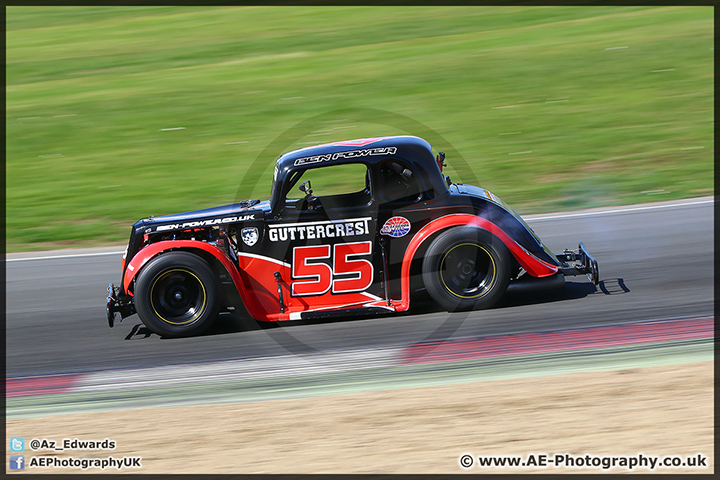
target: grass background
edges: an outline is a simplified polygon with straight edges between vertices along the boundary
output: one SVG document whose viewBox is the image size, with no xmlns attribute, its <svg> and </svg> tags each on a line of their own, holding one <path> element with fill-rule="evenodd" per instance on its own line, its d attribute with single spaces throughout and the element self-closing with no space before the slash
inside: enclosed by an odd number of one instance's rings
<svg viewBox="0 0 720 480">
<path fill-rule="evenodd" d="M 523 213 L 683 198 L 713 194 L 714 11 L 709 7 L 7 7 L 6 42 L 6 226 L 8 251 L 123 243 L 129 234 L 129 224 L 140 218 L 225 204 L 244 198 L 268 198 L 273 162 L 278 155 L 294 147 L 367 136 L 427 133 L 434 149 L 447 151 L 450 177 L 487 187 Z"/>
</svg>

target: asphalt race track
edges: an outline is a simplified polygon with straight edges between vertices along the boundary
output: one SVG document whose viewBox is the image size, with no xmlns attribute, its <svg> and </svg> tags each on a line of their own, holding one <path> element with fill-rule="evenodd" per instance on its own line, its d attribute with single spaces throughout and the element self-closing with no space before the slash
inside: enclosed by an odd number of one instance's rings
<svg viewBox="0 0 720 480">
<path fill-rule="evenodd" d="M 10 377 L 40 375 L 272 356 L 380 346 L 407 345 L 422 342 L 528 332 L 547 332 L 574 328 L 713 315 L 713 201 L 708 197 L 682 201 L 527 217 L 528 222 L 551 250 L 558 254 L 565 248 L 575 248 L 581 240 L 599 262 L 601 283 L 597 288 L 584 277 L 569 277 L 564 290 L 527 296 L 507 294 L 499 306 L 490 310 L 451 314 L 420 304 L 404 315 L 310 323 L 260 324 L 251 319 L 228 314 L 222 316 L 216 328 L 200 338 L 164 339 L 145 330 L 137 316 L 130 316 L 110 330 L 105 317 L 105 299 L 108 282 L 119 282 L 121 254 L 24 259 L 28 254 L 7 255 L 6 374 Z"/>
</svg>

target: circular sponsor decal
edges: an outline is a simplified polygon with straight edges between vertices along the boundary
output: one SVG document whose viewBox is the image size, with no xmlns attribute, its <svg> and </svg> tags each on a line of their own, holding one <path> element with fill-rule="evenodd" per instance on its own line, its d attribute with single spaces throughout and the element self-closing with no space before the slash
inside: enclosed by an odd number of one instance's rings
<svg viewBox="0 0 720 480">
<path fill-rule="evenodd" d="M 388 235 L 392 237 L 401 237 L 407 234 L 410 230 L 411 226 L 410 222 L 406 218 L 399 216 L 395 216 L 387 220 L 379 232 L 384 235 Z"/>
</svg>

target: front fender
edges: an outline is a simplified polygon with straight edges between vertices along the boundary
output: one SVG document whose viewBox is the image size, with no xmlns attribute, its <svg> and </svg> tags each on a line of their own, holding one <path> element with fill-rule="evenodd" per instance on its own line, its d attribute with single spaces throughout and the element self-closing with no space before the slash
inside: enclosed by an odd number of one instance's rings
<svg viewBox="0 0 720 480">
<path fill-rule="evenodd" d="M 267 301 L 258 300 L 258 292 L 250 294 L 240 271 L 226 253 L 215 246 L 204 242 L 189 240 L 172 240 L 154 243 L 140 250 L 132 259 L 128 265 L 124 275 L 122 288 L 125 293 L 132 296 L 133 294 L 130 290 L 130 286 L 139 272 L 148 261 L 158 255 L 171 250 L 199 250 L 209 253 L 221 263 L 230 276 L 248 313 L 257 320 L 275 320 L 269 313 Z M 285 272 L 285 278 L 289 277 L 289 273 Z"/>
<path fill-rule="evenodd" d="M 134 295 L 130 290 L 130 286 L 139 272 L 147 262 L 156 256 L 162 253 L 170 250 L 187 249 L 201 250 L 209 253 L 215 257 L 227 270 L 237 288 L 241 283 L 239 273 L 228 256 L 221 250 L 215 246 L 204 242 L 189 240 L 169 240 L 151 244 L 139 251 L 131 260 L 127 266 L 123 279 L 122 288 L 125 293 L 129 295 Z"/>
</svg>

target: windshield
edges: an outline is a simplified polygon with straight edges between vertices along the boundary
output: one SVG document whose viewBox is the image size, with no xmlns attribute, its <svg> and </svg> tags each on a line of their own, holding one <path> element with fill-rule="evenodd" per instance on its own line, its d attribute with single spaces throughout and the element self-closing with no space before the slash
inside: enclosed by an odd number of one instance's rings
<svg viewBox="0 0 720 480">
<path fill-rule="evenodd" d="M 277 179 L 278 175 L 279 167 L 278 163 L 279 159 L 277 160 L 274 167 L 273 180 L 271 186 L 270 198 L 270 202 L 274 202 L 275 200 L 275 195 L 277 192 L 278 185 L 277 184 Z M 272 204 L 271 207 L 272 209 Z"/>
</svg>

